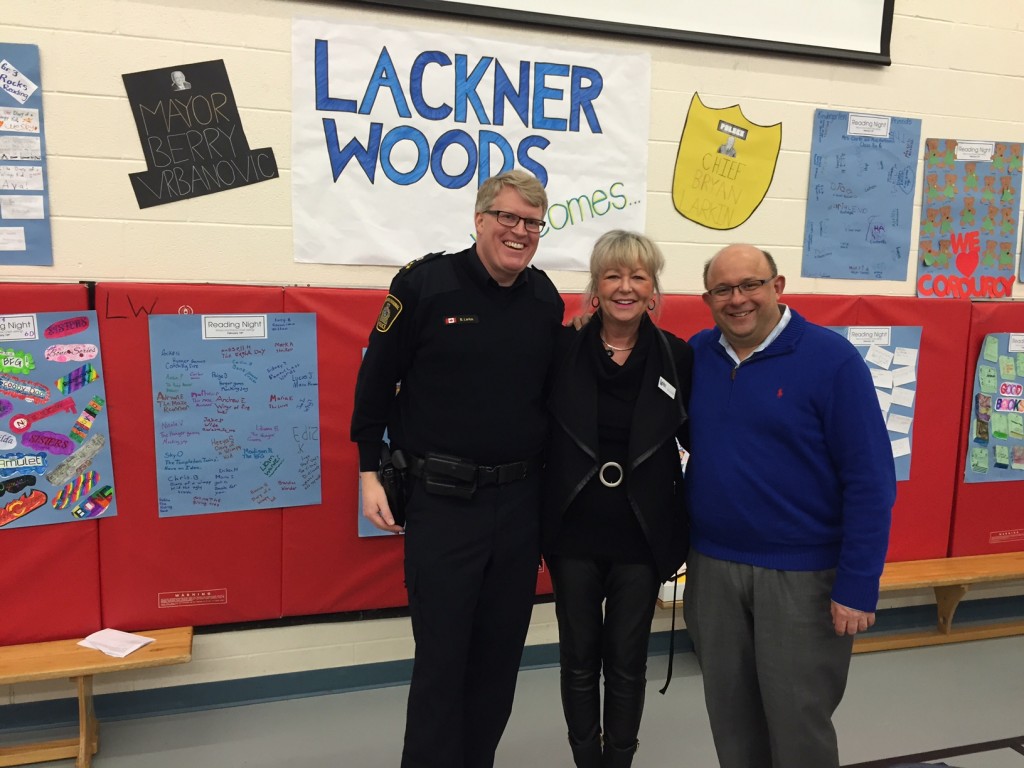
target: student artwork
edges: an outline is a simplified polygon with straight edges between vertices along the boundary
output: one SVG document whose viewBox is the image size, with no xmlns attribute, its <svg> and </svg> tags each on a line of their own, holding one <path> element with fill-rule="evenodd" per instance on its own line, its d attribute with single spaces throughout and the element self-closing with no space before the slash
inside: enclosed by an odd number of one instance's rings
<svg viewBox="0 0 1024 768">
<path fill-rule="evenodd" d="M 168 517 L 317 504 L 321 501 L 321 474 L 315 314 L 261 314 L 257 315 L 150 315 L 149 320 L 159 517 Z"/>
<path fill-rule="evenodd" d="M 905 280 L 908 272 L 918 150 L 920 143 L 921 121 L 917 119 L 870 115 L 818 109 L 815 113 L 804 238 L 802 277 L 884 280 Z"/>
<path fill-rule="evenodd" d="M 1014 281 L 1018 215 L 1021 191 L 1021 143 L 943 139 L 927 139 L 925 143 L 924 176 L 918 257 L 917 295 L 923 297 L 986 298 L 1011 298 Z"/>
<path fill-rule="evenodd" d="M 738 105 L 722 108 L 709 108 L 703 104 L 698 94 L 694 92 L 680 139 L 672 185 L 672 197 L 675 208 L 683 217 L 709 228 L 720 230 L 733 229 L 747 221 L 763 200 L 772 181 L 781 145 L 782 124 L 759 125 L 747 119 Z"/>
<path fill-rule="evenodd" d="M 0 530 L 59 523 L 116 515 L 116 494 L 107 431 L 103 370 L 95 312 L 51 313 L 0 315 L 0 342 L 4 373 L 0 373 Z M 67 337 L 64 347 L 85 350 L 91 362 L 82 365 L 80 356 L 54 352 L 53 337 Z"/>
<path fill-rule="evenodd" d="M 917 386 L 917 370 L 922 330 L 921 326 L 833 327 L 832 330 L 847 338 L 860 352 L 871 374 L 880 408 L 889 433 L 897 481 L 910 480 L 911 460 Z"/>
<path fill-rule="evenodd" d="M 279 177 L 276 161 L 272 148 L 251 149 L 246 138 L 223 60 L 215 60 L 122 75 L 147 164 L 147 171 L 129 175 L 140 209 L 249 185 Z"/>
<path fill-rule="evenodd" d="M 968 432 L 968 460 L 965 467 L 965 483 L 1015 481 L 1024 480 L 1024 334 L 1011 333 L 987 334 L 983 341 L 975 375 Z"/>
<path fill-rule="evenodd" d="M 41 74 L 39 50 L 36 45 L 0 43 L 0 265 L 53 265 L 50 227 Z"/>
</svg>

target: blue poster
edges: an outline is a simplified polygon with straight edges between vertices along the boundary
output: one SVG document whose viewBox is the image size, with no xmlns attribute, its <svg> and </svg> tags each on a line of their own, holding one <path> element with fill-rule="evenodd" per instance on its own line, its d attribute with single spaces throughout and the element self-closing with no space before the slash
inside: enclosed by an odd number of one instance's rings
<svg viewBox="0 0 1024 768">
<path fill-rule="evenodd" d="M 1024 480 L 1024 333 L 1000 333 L 985 335 L 973 380 L 972 405 L 967 434 L 967 456 L 964 481 L 968 483 L 1017 481 Z"/>
<path fill-rule="evenodd" d="M 859 114 L 819 109 L 815 113 L 812 143 L 801 276 L 806 277 L 905 281 L 908 270 L 921 121 L 917 119 Z"/>
<path fill-rule="evenodd" d="M 34 45 L 0 43 L 0 265 L 33 265 L 48 266 L 53 264 L 46 166 L 46 154 L 39 49 Z"/>
<path fill-rule="evenodd" d="M 921 326 L 854 326 L 850 327 L 833 327 L 832 329 L 849 340 L 860 352 L 871 374 L 879 404 L 889 433 L 897 481 L 910 480 L 911 459 L 917 387 L 917 372 L 922 330 Z"/>
<path fill-rule="evenodd" d="M 0 315 L 0 530 L 116 516 L 116 500 L 109 441 L 104 377 L 95 311 L 80 311 Z"/>
<path fill-rule="evenodd" d="M 321 500 L 321 467 L 315 314 L 150 315 L 149 322 L 159 516 L 168 517 L 318 504 Z"/>
</svg>

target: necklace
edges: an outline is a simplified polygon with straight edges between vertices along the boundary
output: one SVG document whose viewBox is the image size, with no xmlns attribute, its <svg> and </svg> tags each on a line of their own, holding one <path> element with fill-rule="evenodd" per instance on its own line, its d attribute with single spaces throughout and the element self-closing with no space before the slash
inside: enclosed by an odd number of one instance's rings
<svg viewBox="0 0 1024 768">
<path fill-rule="evenodd" d="M 635 344 L 628 347 L 616 347 L 610 344 L 605 339 L 601 334 L 600 339 L 605 349 L 606 354 L 611 358 L 615 352 L 623 352 L 632 350 L 635 346 Z"/>
</svg>

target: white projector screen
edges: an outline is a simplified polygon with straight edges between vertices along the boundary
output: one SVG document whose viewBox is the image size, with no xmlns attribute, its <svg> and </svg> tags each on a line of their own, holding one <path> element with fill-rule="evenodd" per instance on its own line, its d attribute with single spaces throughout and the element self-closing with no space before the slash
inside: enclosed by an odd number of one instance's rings
<svg viewBox="0 0 1024 768">
<path fill-rule="evenodd" d="M 578 29 L 858 61 L 888 65 L 894 0 L 843 0 L 839 2 L 824 0 L 732 0 L 726 3 L 695 2 L 691 0 L 640 0 L 626 4 L 620 0 L 565 0 L 557 5 L 558 13 L 553 15 L 551 0 L 361 0 L 376 4 L 405 7 L 412 9 L 468 15 L 530 24 L 537 23 Z"/>
</svg>

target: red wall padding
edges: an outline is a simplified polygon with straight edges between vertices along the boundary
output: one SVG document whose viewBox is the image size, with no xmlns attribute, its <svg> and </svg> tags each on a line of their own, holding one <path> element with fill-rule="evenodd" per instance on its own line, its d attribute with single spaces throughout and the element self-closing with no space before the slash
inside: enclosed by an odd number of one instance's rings
<svg viewBox="0 0 1024 768">
<path fill-rule="evenodd" d="M 349 436 L 356 376 L 365 344 L 382 305 L 385 291 L 306 288 L 285 288 L 284 312 L 315 312 L 317 316 L 318 362 L 322 483 L 322 504 L 313 506 L 287 508 L 283 511 L 282 604 L 284 615 L 302 615 L 400 606 L 406 604 L 403 573 L 403 543 L 400 536 L 358 538 L 358 454 Z"/>
<path fill-rule="evenodd" d="M 3 571 L 3 586 L 0 590 L 0 646 L 86 635 L 100 628 L 99 550 L 98 546 L 97 519 L 63 524 L 29 527 L 0 531 L 0 561 Z M 2 312 L 8 314 L 80 310 L 90 308 L 86 286 L 77 284 L 45 285 L 4 283 L 3 287 Z"/>
<path fill-rule="evenodd" d="M 146 284 L 99 284 L 95 294 L 103 349 L 113 458 L 118 490 L 118 517 L 96 521 L 21 529 L 0 533 L 0 557 L 18 588 L 1 591 L 0 645 L 84 634 L 103 626 L 144 629 L 187 624 L 205 625 L 405 605 L 401 537 L 358 538 L 356 450 L 348 438 L 355 379 L 364 346 L 385 294 L 378 290 Z M 316 312 L 318 333 L 323 503 L 313 506 L 160 519 L 157 514 L 148 314 L 176 313 L 186 304 L 194 313 Z M 952 554 L 1000 551 L 986 544 L 988 531 L 1021 524 L 1014 483 L 962 485 L 961 423 L 948 414 L 970 412 L 965 391 L 985 332 L 1018 331 L 1024 326 L 1024 306 L 981 304 L 972 307 L 968 302 L 882 297 L 785 295 L 785 300 L 809 319 L 823 325 L 922 325 L 911 479 L 900 483 L 888 559 L 901 560 L 945 556 L 949 540 L 954 491 L 958 489 Z M 4 312 L 87 308 L 84 286 L 5 286 Z M 665 296 L 658 323 L 684 339 L 711 324 L 710 313 L 698 296 Z M 161 607 L 160 594 L 187 595 L 177 607 Z M 567 316 L 578 314 L 578 297 L 567 295 Z M 538 578 L 538 593 L 551 591 L 546 570 Z"/>
<path fill-rule="evenodd" d="M 964 483 L 965 466 L 969 455 L 967 436 L 972 411 L 973 381 L 984 336 L 990 333 L 1024 333 L 1024 305 L 1017 303 L 992 303 L 972 304 L 970 334 L 965 346 L 967 350 L 959 430 L 960 440 L 955 469 L 956 490 L 950 546 L 950 556 L 986 554 L 1024 550 L 1024 483 L 1017 481 L 978 483 Z M 1004 533 L 997 542 L 989 539 L 998 532 Z"/>
<path fill-rule="evenodd" d="M 100 549 L 102 612 L 104 625 L 124 629 L 148 629 L 182 625 L 204 625 L 280 617 L 281 613 L 281 510 L 273 509 L 160 519 L 157 514 L 156 467 L 148 327 L 148 314 L 175 314 L 184 306 L 194 313 L 266 313 L 282 311 L 282 289 L 274 287 L 108 283 L 97 285 L 96 300 L 105 365 L 113 462 L 118 491 L 118 516 L 100 521 Z"/>
</svg>

